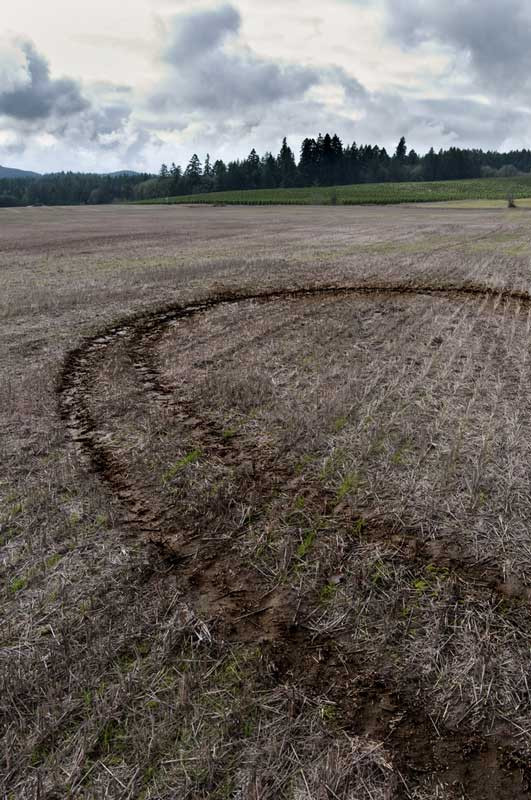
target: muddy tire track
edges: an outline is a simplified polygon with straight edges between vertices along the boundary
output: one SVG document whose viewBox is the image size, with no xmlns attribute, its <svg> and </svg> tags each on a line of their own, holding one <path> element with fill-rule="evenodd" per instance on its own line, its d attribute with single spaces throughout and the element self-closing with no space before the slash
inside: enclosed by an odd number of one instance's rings
<svg viewBox="0 0 531 800">
<path fill-rule="evenodd" d="M 93 375 L 116 342 L 123 341 L 146 397 L 171 413 L 193 421 L 192 425 L 204 451 L 224 461 L 239 457 L 238 437 L 226 440 L 213 421 L 185 397 L 175 397 L 174 387 L 164 382 L 154 351 L 171 324 L 203 314 L 216 307 L 253 301 L 260 304 L 317 297 L 417 295 L 451 297 L 475 296 L 491 300 L 494 305 L 509 299 L 531 305 L 531 295 L 524 291 L 496 290 L 470 283 L 461 285 L 394 285 L 318 286 L 265 292 L 220 294 L 188 305 L 177 304 L 120 320 L 84 341 L 66 357 L 58 382 L 59 411 L 70 436 L 89 465 L 121 502 L 127 514 L 127 523 L 150 542 L 163 548 L 185 578 L 189 603 L 207 617 L 216 635 L 232 642 L 259 642 L 272 662 L 277 681 L 302 686 L 306 692 L 317 695 L 327 692 L 338 705 L 343 728 L 357 734 L 378 735 L 393 752 L 396 769 L 409 777 L 425 773 L 466 786 L 472 797 L 526 797 L 531 778 L 526 759 L 514 744 L 491 736 L 479 737 L 472 732 L 440 729 L 435 738 L 431 716 L 419 706 L 412 690 L 381 683 L 381 675 L 360 676 L 360 666 L 354 658 L 347 666 L 347 682 L 356 684 L 356 702 L 333 688 L 344 660 L 338 660 L 336 642 L 327 636 L 310 636 L 304 625 L 304 615 L 312 598 L 297 599 L 289 588 L 271 588 L 239 558 L 237 536 L 233 545 L 202 549 L 197 530 L 186 530 L 173 511 L 134 480 L 123 457 L 110 448 L 87 402 L 93 387 Z M 531 599 L 523 587 L 507 587 L 499 570 L 470 563 L 458 549 L 443 553 L 420 541 L 416 531 L 397 531 L 379 523 L 368 531 L 374 540 L 386 541 L 393 536 L 400 555 L 421 568 L 430 563 L 450 569 L 454 582 L 487 598 L 493 593 L 520 601 Z M 243 492 L 259 484 L 261 497 L 266 498 L 294 475 L 277 455 L 261 456 L 259 471 L 251 476 Z M 488 794 L 480 794 L 485 762 L 496 777 Z M 315 503 L 332 509 L 334 501 L 321 487 L 315 487 Z M 337 683 L 344 686 L 345 674 Z"/>
</svg>

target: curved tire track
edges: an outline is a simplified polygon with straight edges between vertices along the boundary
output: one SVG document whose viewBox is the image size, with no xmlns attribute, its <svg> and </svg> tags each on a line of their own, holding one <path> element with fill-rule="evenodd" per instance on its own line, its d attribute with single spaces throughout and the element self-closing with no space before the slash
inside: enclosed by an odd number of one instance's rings
<svg viewBox="0 0 531 800">
<path fill-rule="evenodd" d="M 107 326 L 98 334 L 88 337 L 66 357 L 58 382 L 59 411 L 73 441 L 77 443 L 92 469 L 109 487 L 127 509 L 129 524 L 153 542 L 166 547 L 181 560 L 190 555 L 189 544 L 181 539 L 168 545 L 168 531 L 175 523 L 168 508 L 163 508 L 134 481 L 124 463 L 109 447 L 92 415 L 87 401 L 91 388 L 93 373 L 115 341 L 124 340 L 145 391 L 154 401 L 195 419 L 205 449 L 223 458 L 237 447 L 237 443 L 225 440 L 212 422 L 203 418 L 186 398 L 174 400 L 173 388 L 162 380 L 152 352 L 170 324 L 181 319 L 190 318 L 219 306 L 251 301 L 262 303 L 322 296 L 363 295 L 417 295 L 453 297 L 476 296 L 499 302 L 512 299 L 531 306 L 531 294 L 521 291 L 497 290 L 472 284 L 446 286 L 379 284 L 351 286 L 315 286 L 258 293 L 223 294 L 186 305 L 177 304 L 129 317 Z M 228 640 L 269 642 L 271 660 L 276 666 L 278 680 L 302 683 L 308 691 L 330 686 L 330 672 L 327 658 L 310 673 L 315 647 L 333 652 L 333 641 L 326 638 L 310 639 L 291 612 L 293 599 L 286 590 L 264 592 L 255 576 L 252 590 L 244 587 L 249 581 L 242 564 L 235 583 L 227 582 L 228 569 L 236 554 L 230 552 L 223 555 L 215 552 L 200 561 L 181 567 L 186 574 L 192 602 L 205 597 L 211 614 L 222 621 L 222 633 Z M 495 769 L 505 774 L 505 764 L 514 763 L 514 750 L 492 737 L 475 738 L 475 752 L 470 755 L 470 733 L 440 730 L 439 741 L 444 743 L 442 750 L 430 744 L 433 728 L 429 714 L 418 707 L 411 697 L 395 692 L 393 702 L 399 713 L 383 725 L 381 733 L 393 750 L 398 767 L 405 773 L 429 772 L 436 776 L 448 769 L 440 755 L 443 750 L 448 758 L 465 758 L 475 764 L 479 775 L 484 759 L 495 762 Z M 437 556 L 416 538 L 414 531 L 404 531 L 404 541 L 408 543 L 411 562 L 424 565 L 438 558 L 441 565 L 450 567 L 457 580 L 482 591 L 506 593 L 501 575 L 495 570 L 488 572 L 460 559 Z M 354 721 L 348 722 L 358 733 L 374 727 L 374 713 L 380 713 L 374 699 L 378 694 L 378 676 L 374 676 L 363 691 Z M 522 769 L 518 766 L 498 784 L 499 797 L 525 797 L 520 792 Z M 268 490 L 288 475 L 275 473 L 276 465 L 272 462 L 253 479 L 264 483 L 264 475 L 270 475 Z M 345 719 L 349 719 L 349 710 L 340 692 L 336 699 Z M 389 531 L 381 527 L 371 529 L 371 535 L 384 540 Z M 503 781 L 509 781 L 506 795 Z M 247 610 L 261 601 L 256 610 Z M 463 765 L 462 778 L 468 773 Z"/>
<path fill-rule="evenodd" d="M 109 325 L 100 332 L 83 340 L 79 346 L 66 356 L 58 381 L 59 412 L 73 441 L 77 443 L 94 472 L 100 476 L 128 509 L 130 516 L 129 522 L 145 533 L 163 533 L 166 512 L 153 506 L 153 497 L 146 498 L 128 474 L 126 467 L 108 447 L 98 430 L 98 424 L 91 414 L 87 400 L 91 386 L 91 376 L 96 366 L 104 357 L 107 350 L 118 340 L 127 340 L 134 364 L 144 389 L 154 401 L 167 407 L 178 408 L 185 415 L 196 419 L 199 413 L 185 398 L 175 401 L 172 387 L 165 384 L 151 356 L 152 351 L 169 325 L 181 319 L 190 318 L 221 305 L 232 305 L 247 301 L 266 303 L 288 299 L 301 299 L 318 296 L 369 295 L 389 294 L 400 295 L 481 296 L 500 302 L 504 300 L 517 300 L 531 305 L 531 294 L 523 291 L 497 290 L 472 284 L 438 286 L 417 284 L 406 285 L 388 284 L 362 285 L 355 286 L 314 286 L 257 293 L 223 294 L 186 305 L 177 304 L 129 317 Z M 221 456 L 233 449 L 233 445 L 224 440 L 212 422 L 203 419 L 198 422 L 204 441 L 210 452 L 214 451 Z"/>
</svg>

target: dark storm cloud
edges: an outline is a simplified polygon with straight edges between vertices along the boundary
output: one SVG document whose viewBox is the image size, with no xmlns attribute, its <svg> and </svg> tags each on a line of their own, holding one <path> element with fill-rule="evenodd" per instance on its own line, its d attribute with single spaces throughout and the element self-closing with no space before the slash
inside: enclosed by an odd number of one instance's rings
<svg viewBox="0 0 531 800">
<path fill-rule="evenodd" d="M 31 137 L 48 133 L 70 148 L 87 146 L 108 151 L 119 148 L 123 139 L 130 140 L 130 132 L 126 132 L 131 115 L 130 87 L 104 82 L 93 83 L 82 87 L 80 82 L 70 78 L 52 78 L 47 60 L 30 41 L 20 39 L 0 42 L 0 118 L 3 123 L 3 129 L 9 133 L 13 141 L 3 147 L 4 152 L 16 146 L 19 150 L 31 142 Z"/>
<path fill-rule="evenodd" d="M 25 60 L 25 80 L 4 92 L 0 86 L 0 114 L 22 121 L 36 121 L 51 117 L 64 118 L 83 111 L 89 107 L 89 103 L 83 95 L 80 86 L 76 81 L 67 78 L 51 79 L 48 62 L 35 48 L 31 42 L 21 41 L 18 46 Z"/>
<path fill-rule="evenodd" d="M 365 103 L 370 99 L 370 94 L 364 86 L 354 77 L 345 71 L 342 67 L 331 66 L 330 67 L 322 68 L 319 73 L 321 81 L 336 84 L 344 90 L 346 99 L 350 102 L 361 103 Z"/>
<path fill-rule="evenodd" d="M 185 64 L 188 60 L 196 60 L 203 57 L 207 53 L 219 47 L 230 34 L 238 34 L 241 24 L 241 17 L 239 11 L 233 6 L 226 4 L 215 9 L 198 11 L 180 15 L 174 17 L 169 31 L 168 42 L 163 55 L 164 59 L 170 63 L 181 65 Z"/>
<path fill-rule="evenodd" d="M 523 84 L 528 84 L 531 64 L 531 10 L 527 0 L 456 0 L 450 3 L 438 0 L 385 0 L 388 16 L 388 22 L 390 33 L 408 47 L 431 41 L 449 45 L 457 52 L 468 57 L 473 72 L 483 89 L 512 94 L 519 94 Z"/>
<path fill-rule="evenodd" d="M 283 99 L 300 97 L 310 88 L 320 82 L 322 77 L 316 69 L 290 64 L 281 64 L 261 57 L 236 40 L 242 22 L 238 10 L 229 4 L 213 9 L 177 15 L 171 21 L 168 33 L 168 41 L 161 58 L 171 71 L 165 86 L 152 94 L 149 102 L 152 109 L 166 109 L 177 104 L 179 108 L 224 113 L 264 106 Z"/>
<path fill-rule="evenodd" d="M 510 136 L 511 131 L 523 124 L 529 125 L 531 121 L 531 114 L 523 110 L 515 110 L 504 108 L 500 108 L 495 105 L 456 98 L 452 99 L 426 99 L 418 102 L 419 118 L 430 120 L 432 124 L 438 123 L 445 135 L 452 137 L 458 142 L 463 142 L 473 147 L 481 143 L 483 147 L 498 147 L 501 140 Z"/>
<path fill-rule="evenodd" d="M 123 130 L 126 125 L 131 113 L 130 109 L 127 105 L 111 104 L 98 106 L 94 106 L 85 112 L 70 118 L 53 122 L 48 129 L 56 136 L 62 139 L 80 142 L 95 143 L 106 149 L 115 149 L 120 143 L 112 136 Z"/>
</svg>

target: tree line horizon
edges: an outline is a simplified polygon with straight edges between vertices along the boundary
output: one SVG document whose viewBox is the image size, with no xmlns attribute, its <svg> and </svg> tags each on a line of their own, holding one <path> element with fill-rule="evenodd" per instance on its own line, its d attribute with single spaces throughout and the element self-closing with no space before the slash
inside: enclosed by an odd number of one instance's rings
<svg viewBox="0 0 531 800">
<path fill-rule="evenodd" d="M 246 158 L 225 162 L 221 159 L 212 160 L 208 153 L 203 163 L 195 153 L 184 169 L 174 163 L 169 167 L 163 164 L 158 175 L 148 173 L 103 175 L 94 173 L 63 172 L 28 178 L 0 178 L 0 206 L 79 204 L 94 204 L 162 198 L 218 191 L 338 186 L 365 183 L 444 181 L 490 177 L 514 177 L 531 174 L 531 149 L 524 149 L 505 152 L 451 147 L 436 152 L 433 147 L 424 155 L 418 155 L 414 149 L 408 149 L 405 137 L 401 137 L 391 156 L 385 148 L 377 145 L 344 145 L 337 134 L 327 134 L 303 139 L 298 161 L 285 136 L 277 156 L 268 151 L 261 156 L 253 148 Z"/>
<path fill-rule="evenodd" d="M 166 188 L 165 194 L 181 195 L 217 191 L 347 185 L 363 183 L 473 179 L 484 177 L 513 177 L 531 172 L 531 150 L 525 149 L 505 153 L 453 147 L 436 152 L 433 147 L 422 157 L 413 149 L 408 150 L 405 136 L 401 137 L 392 155 L 377 145 L 344 145 L 339 136 L 327 134 L 314 138 L 305 138 L 302 143 L 298 162 L 285 137 L 277 157 L 268 151 L 260 157 L 254 147 L 246 158 L 227 162 L 217 158 L 213 163 L 208 153 L 203 165 L 197 154 L 193 155 L 184 170 L 174 163 L 169 167 L 163 163 L 159 173 L 159 188 Z"/>
</svg>

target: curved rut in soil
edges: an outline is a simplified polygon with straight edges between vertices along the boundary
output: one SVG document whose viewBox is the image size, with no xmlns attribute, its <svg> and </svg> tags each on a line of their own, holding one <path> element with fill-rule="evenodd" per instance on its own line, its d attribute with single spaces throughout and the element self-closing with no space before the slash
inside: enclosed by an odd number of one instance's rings
<svg viewBox="0 0 531 800">
<path fill-rule="evenodd" d="M 232 305 L 248 301 L 264 304 L 282 300 L 351 295 L 416 295 L 452 297 L 475 296 L 499 302 L 510 299 L 531 305 L 531 294 L 522 291 L 496 290 L 472 284 L 438 286 L 434 285 L 381 285 L 321 286 L 254 293 L 222 294 L 185 305 L 174 305 L 122 319 L 85 340 L 66 357 L 58 382 L 59 410 L 68 432 L 93 470 L 121 502 L 125 510 L 124 521 L 148 541 L 165 549 L 185 578 L 191 606 L 200 602 L 221 638 L 236 642 L 257 642 L 267 649 L 278 681 L 301 685 L 309 694 L 327 692 L 338 705 L 345 728 L 359 735 L 367 732 L 382 739 L 393 753 L 395 765 L 403 775 L 430 774 L 466 786 L 472 798 L 525 798 L 531 783 L 531 771 L 516 747 L 493 736 L 479 737 L 473 732 L 440 729 L 436 738 L 431 717 L 408 692 L 386 688 L 377 674 L 361 679 L 355 664 L 341 664 L 342 678 L 358 684 L 355 710 L 340 687 L 335 693 L 330 687 L 337 682 L 340 670 L 334 639 L 312 635 L 304 628 L 304 603 L 284 588 L 267 589 L 261 576 L 251 571 L 238 555 L 237 544 L 217 546 L 210 541 L 208 549 L 202 549 L 199 533 L 177 517 L 173 510 L 148 492 L 130 473 L 126 459 L 110 446 L 87 402 L 94 385 L 93 376 L 115 342 L 124 342 L 143 390 L 152 402 L 189 422 L 204 452 L 229 462 L 238 457 L 238 438 L 226 440 L 213 422 L 185 397 L 175 397 L 174 387 L 166 383 L 158 368 L 154 350 L 169 326 L 180 320 L 191 318 L 222 305 Z M 451 555 L 433 551 L 411 531 L 400 531 L 400 551 L 415 566 L 437 565 L 449 569 L 455 582 L 486 596 L 510 594 L 500 571 L 475 565 L 455 550 Z M 259 488 L 259 496 L 265 499 L 294 475 L 276 456 L 261 455 L 259 472 L 250 475 L 241 493 Z M 318 487 L 311 498 L 316 507 L 334 507 L 334 498 Z M 379 524 L 366 531 L 377 541 L 385 541 L 391 530 Z M 491 786 L 484 789 L 484 771 L 488 766 Z M 515 598 L 520 602 L 531 599 L 524 589 Z"/>
</svg>

